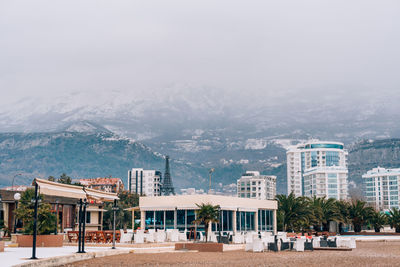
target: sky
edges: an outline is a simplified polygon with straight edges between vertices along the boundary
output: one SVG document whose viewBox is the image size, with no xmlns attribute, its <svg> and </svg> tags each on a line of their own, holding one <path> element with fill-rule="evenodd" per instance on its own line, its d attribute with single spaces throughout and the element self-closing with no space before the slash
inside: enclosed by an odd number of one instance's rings
<svg viewBox="0 0 400 267">
<path fill-rule="evenodd" d="M 0 105 L 33 95 L 46 97 L 59 96 L 68 92 L 121 90 L 136 94 L 155 94 L 166 90 L 175 84 L 187 85 L 189 91 L 204 86 L 217 89 L 228 95 L 263 96 L 281 94 L 309 96 L 313 97 L 345 92 L 346 97 L 355 99 L 361 94 L 373 97 L 383 94 L 394 95 L 400 92 L 400 2 L 396 0 L 373 1 L 365 0 L 307 0 L 251 1 L 219 0 L 183 1 L 171 0 L 113 1 L 91 0 L 84 1 L 0 0 Z"/>
</svg>

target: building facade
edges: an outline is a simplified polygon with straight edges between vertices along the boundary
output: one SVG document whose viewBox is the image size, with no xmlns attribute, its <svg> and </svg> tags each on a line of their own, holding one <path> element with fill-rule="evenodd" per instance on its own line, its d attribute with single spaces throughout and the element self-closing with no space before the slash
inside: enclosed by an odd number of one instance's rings
<svg viewBox="0 0 400 267">
<path fill-rule="evenodd" d="M 245 231 L 269 231 L 276 234 L 277 230 L 277 201 L 273 200 L 261 200 L 222 196 L 212 195 L 177 195 L 175 196 L 140 197 L 139 202 L 139 207 L 130 209 L 132 212 L 136 211 L 140 211 L 140 224 L 141 229 L 179 229 L 179 231 L 189 231 L 194 228 L 200 231 L 204 231 L 204 225 L 195 224 L 196 216 L 196 211 L 201 203 L 205 203 L 220 206 L 221 219 L 220 221 L 221 225 L 213 224 L 209 224 L 209 230 L 215 230 L 219 229 L 223 232 L 229 232 L 233 233 Z"/>
<path fill-rule="evenodd" d="M 81 185 L 89 187 L 93 189 L 111 193 L 119 193 L 123 191 L 124 189 L 124 185 L 121 179 L 119 178 L 106 178 L 98 177 L 100 178 L 80 179 L 79 178 L 79 182 Z"/>
<path fill-rule="evenodd" d="M 400 168 L 394 169 L 387 169 L 378 167 L 372 169 L 362 176 L 363 179 L 364 195 L 368 204 L 374 207 L 379 210 L 389 210 L 393 208 L 399 208 L 399 198 L 400 172 Z"/>
<path fill-rule="evenodd" d="M 160 196 L 161 190 L 161 176 L 162 176 L 161 172 L 154 170 L 144 170 L 141 168 L 134 168 L 128 172 L 128 190 L 129 192 L 138 194 L 142 196 Z"/>
<path fill-rule="evenodd" d="M 274 199 L 276 195 L 276 176 L 264 175 L 260 175 L 260 173 L 256 171 L 247 171 L 242 176 L 237 182 L 237 197 L 242 198 L 249 198 L 262 200 L 269 199 Z"/>
<path fill-rule="evenodd" d="M 344 148 L 344 144 L 339 142 L 313 141 L 290 147 L 287 151 L 287 186 L 288 194 L 293 193 L 297 196 L 306 196 L 311 197 L 313 196 L 339 199 L 347 199 L 348 195 L 348 184 L 347 180 L 348 176 L 347 159 L 348 152 Z"/>
</svg>

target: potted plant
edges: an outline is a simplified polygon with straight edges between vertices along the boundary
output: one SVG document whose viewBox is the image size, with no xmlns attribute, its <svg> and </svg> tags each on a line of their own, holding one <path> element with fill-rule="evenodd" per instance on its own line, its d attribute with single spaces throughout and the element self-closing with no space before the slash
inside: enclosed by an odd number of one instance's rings
<svg viewBox="0 0 400 267">
<path fill-rule="evenodd" d="M 45 247 L 62 246 L 63 236 L 61 235 L 50 235 L 55 229 L 56 218 L 51 209 L 51 205 L 47 203 L 41 203 L 38 207 L 37 234 L 37 246 L 40 247 L 40 246 Z M 34 189 L 27 189 L 22 195 L 20 200 L 18 209 L 16 211 L 16 217 L 23 222 L 23 235 L 17 235 L 17 242 L 20 247 L 28 247 L 32 246 L 32 240 L 34 221 L 32 218 L 34 217 L 34 203 L 30 200 L 34 199 Z M 43 196 L 39 194 L 39 199 L 40 203 L 43 199 Z"/>
</svg>

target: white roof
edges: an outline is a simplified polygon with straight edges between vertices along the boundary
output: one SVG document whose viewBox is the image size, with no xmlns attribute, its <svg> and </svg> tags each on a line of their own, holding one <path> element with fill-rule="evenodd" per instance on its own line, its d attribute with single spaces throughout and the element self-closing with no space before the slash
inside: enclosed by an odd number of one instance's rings
<svg viewBox="0 0 400 267">
<path fill-rule="evenodd" d="M 197 204 L 199 205 L 203 203 L 206 204 L 219 205 L 224 210 L 254 211 L 258 209 L 266 209 L 273 210 L 277 209 L 277 201 L 273 200 L 261 200 L 246 198 L 231 197 L 216 195 L 178 195 L 174 196 L 164 196 L 144 197 L 140 197 L 139 202 L 140 210 L 163 210 L 186 209 L 198 209 Z"/>
</svg>

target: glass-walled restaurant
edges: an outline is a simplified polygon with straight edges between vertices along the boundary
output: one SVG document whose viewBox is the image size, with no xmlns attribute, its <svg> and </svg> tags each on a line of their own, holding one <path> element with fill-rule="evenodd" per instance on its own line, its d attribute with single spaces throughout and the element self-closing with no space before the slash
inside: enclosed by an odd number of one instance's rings
<svg viewBox="0 0 400 267">
<path fill-rule="evenodd" d="M 276 213 L 277 203 L 273 200 L 259 200 L 231 197 L 211 195 L 183 195 L 179 196 L 140 197 L 139 208 L 141 212 L 141 228 L 146 230 L 151 229 L 177 229 L 180 231 L 189 231 L 194 228 L 198 231 L 204 231 L 204 225 L 195 225 L 197 204 L 211 204 L 220 206 L 220 222 L 211 224 L 211 231 L 235 232 L 252 231 L 268 231 L 272 232 L 276 231 Z"/>
</svg>

